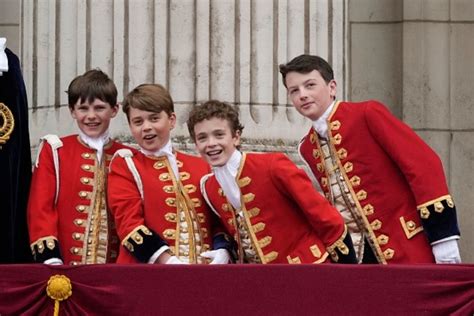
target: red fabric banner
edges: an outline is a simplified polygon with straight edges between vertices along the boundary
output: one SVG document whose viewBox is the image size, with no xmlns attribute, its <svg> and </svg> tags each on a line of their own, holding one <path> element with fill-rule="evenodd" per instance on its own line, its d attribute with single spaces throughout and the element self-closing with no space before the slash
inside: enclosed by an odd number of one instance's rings
<svg viewBox="0 0 474 316">
<path fill-rule="evenodd" d="M 72 284 L 72 296 L 60 303 L 59 315 L 256 315 L 455 315 L 474 315 L 474 265 L 307 265 L 222 265 L 218 266 L 202 265 L 187 266 L 141 265 L 117 265 L 61 266 L 33 265 L 0 265 L 0 315 L 53 315 L 54 301 L 46 295 L 46 286 L 49 278 L 56 274 L 68 276 Z"/>
</svg>

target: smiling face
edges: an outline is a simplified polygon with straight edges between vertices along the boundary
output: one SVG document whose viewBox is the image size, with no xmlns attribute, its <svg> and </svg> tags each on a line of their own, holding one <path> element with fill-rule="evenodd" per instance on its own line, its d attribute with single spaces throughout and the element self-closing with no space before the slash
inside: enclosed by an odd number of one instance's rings
<svg viewBox="0 0 474 316">
<path fill-rule="evenodd" d="M 163 111 L 157 113 L 138 109 L 136 108 L 130 107 L 128 114 L 129 114 L 129 125 L 132 135 L 140 147 L 150 152 L 154 152 L 162 148 L 169 141 L 171 130 L 175 127 L 176 121 L 176 117 L 174 113 L 170 115 Z"/>
<path fill-rule="evenodd" d="M 302 73 L 293 71 L 288 73 L 286 76 L 286 81 L 288 96 L 298 112 L 304 116 L 314 121 L 318 119 L 326 110 L 334 100 L 337 86 L 335 80 L 330 80 L 327 84 L 317 69 L 307 73 Z"/>
<path fill-rule="evenodd" d="M 194 125 L 194 130 L 196 147 L 201 156 L 213 167 L 217 167 L 225 165 L 232 155 L 240 143 L 240 135 L 237 131 L 234 136 L 229 124 L 229 121 L 221 118 L 213 117 L 212 118 L 203 120 Z"/>
<path fill-rule="evenodd" d="M 79 129 L 86 135 L 92 138 L 100 137 L 109 127 L 111 119 L 116 116 L 118 109 L 118 105 L 111 106 L 110 104 L 96 98 L 91 104 L 87 101 L 83 102 L 80 98 L 70 110 L 72 116 L 77 122 Z"/>
</svg>

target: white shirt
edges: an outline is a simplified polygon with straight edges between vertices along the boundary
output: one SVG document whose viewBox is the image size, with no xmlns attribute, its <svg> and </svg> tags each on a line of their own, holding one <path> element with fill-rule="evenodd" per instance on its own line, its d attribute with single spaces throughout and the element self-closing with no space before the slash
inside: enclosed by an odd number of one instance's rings
<svg viewBox="0 0 474 316">
<path fill-rule="evenodd" d="M 171 166 L 173 172 L 176 179 L 179 180 L 179 170 L 177 165 L 177 161 L 175 155 L 173 154 L 173 150 L 171 142 L 171 140 L 168 140 L 168 141 L 163 147 L 158 150 L 154 152 L 151 152 L 140 147 L 140 151 L 144 154 L 148 156 L 153 156 L 157 157 L 162 156 L 167 156 L 169 162 Z"/>
<path fill-rule="evenodd" d="M 328 129 L 328 125 L 327 120 L 335 105 L 336 101 L 333 101 L 331 104 L 321 116 L 316 120 L 312 122 L 313 127 L 320 137 L 327 139 L 328 134 L 327 133 Z"/>
<path fill-rule="evenodd" d="M 109 134 L 109 130 L 106 130 L 103 134 L 96 138 L 92 138 L 88 136 L 81 131 L 79 129 L 79 136 L 82 141 L 90 147 L 96 150 L 97 152 L 97 158 L 99 163 L 101 162 L 101 158 L 103 153 L 103 147 L 109 142 L 110 138 Z"/>
<path fill-rule="evenodd" d="M 221 186 L 227 198 L 234 208 L 238 210 L 241 208 L 240 189 L 237 184 L 236 178 L 239 168 L 242 157 L 241 152 L 236 149 L 227 162 L 224 166 L 219 167 L 215 167 L 213 170 L 215 175 L 218 182 Z"/>
</svg>

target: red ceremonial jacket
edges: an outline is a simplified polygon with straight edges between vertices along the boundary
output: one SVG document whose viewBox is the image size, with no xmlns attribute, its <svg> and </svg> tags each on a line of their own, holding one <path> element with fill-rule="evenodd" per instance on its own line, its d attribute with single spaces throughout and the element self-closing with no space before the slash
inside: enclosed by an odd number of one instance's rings
<svg viewBox="0 0 474 316">
<path fill-rule="evenodd" d="M 434 263 L 430 243 L 453 235 L 459 235 L 454 204 L 448 190 L 441 161 L 435 152 L 408 126 L 392 115 L 383 104 L 373 101 L 359 103 L 337 102 L 328 119 L 328 142 L 343 176 L 349 188 L 363 222 L 371 246 L 380 263 Z M 308 164 L 326 195 L 329 193 L 328 176 L 322 156 L 317 134 L 312 127 L 300 143 L 299 150 L 302 157 Z"/>
<path fill-rule="evenodd" d="M 339 246 L 346 234 L 346 229 L 341 215 L 315 190 L 305 172 L 300 169 L 283 154 L 279 153 L 243 153 L 241 162 L 236 179 L 241 192 L 241 208 L 250 231 L 250 237 L 262 263 L 319 263 L 328 261 L 328 252 L 333 253 L 337 243 Z M 229 233 L 237 240 L 239 240 L 234 209 L 225 196 L 214 174 L 203 179 L 203 192 Z"/>
<path fill-rule="evenodd" d="M 105 263 L 115 262 L 119 245 L 113 222 L 108 213 L 105 202 L 105 186 L 107 167 L 116 150 L 127 147 L 114 141 L 110 141 L 104 148 L 101 165 L 97 162 L 96 150 L 89 147 L 80 140 L 77 134 L 61 138 L 62 145 L 58 149 L 58 169 L 55 168 L 52 147 L 47 141 L 43 141 L 38 158 L 37 165 L 34 169 L 32 180 L 27 213 L 29 233 L 32 251 L 39 263 L 54 257 L 62 258 L 64 264 Z M 57 175 L 60 180 L 57 184 Z"/>
<path fill-rule="evenodd" d="M 144 257 L 144 261 L 148 260 L 151 255 L 159 249 L 161 245 L 146 240 L 143 242 L 132 246 L 133 237 L 156 234 L 171 247 L 175 254 L 179 253 L 178 242 L 189 242 L 190 251 L 194 251 L 196 246 L 192 240 L 180 241 L 180 227 L 177 222 L 178 207 L 182 207 L 180 203 L 187 203 L 192 209 L 190 213 L 196 216 L 199 226 L 197 230 L 203 243 L 203 250 L 208 250 L 212 248 L 212 233 L 223 232 L 215 226 L 218 222 L 207 206 L 202 197 L 199 185 L 201 177 L 210 171 L 209 167 L 205 161 L 198 157 L 179 152 L 176 153 L 176 157 L 182 186 L 184 192 L 182 197 L 177 188 L 177 183 L 168 160 L 166 156 L 156 157 L 147 156 L 134 150 L 132 159 L 141 180 L 143 189 L 143 199 L 125 159 L 119 155 L 114 158 L 111 165 L 108 181 L 108 198 L 110 207 L 116 221 L 117 229 L 122 245 L 117 263 L 134 263 L 141 262 L 132 254 L 142 250 L 137 248 L 146 248 L 148 255 Z M 186 199 L 180 201 L 180 197 Z M 190 262 L 192 256 L 190 252 Z"/>
</svg>

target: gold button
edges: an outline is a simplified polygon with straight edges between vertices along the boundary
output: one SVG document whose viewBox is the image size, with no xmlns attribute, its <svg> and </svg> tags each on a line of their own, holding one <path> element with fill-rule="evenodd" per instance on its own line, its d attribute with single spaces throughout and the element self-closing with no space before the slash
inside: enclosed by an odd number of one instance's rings
<svg viewBox="0 0 474 316">
<path fill-rule="evenodd" d="M 84 165 L 84 169 L 86 170 L 90 170 L 91 168 L 91 166 L 89 165 Z"/>
<path fill-rule="evenodd" d="M 87 251 L 87 256 L 91 256 L 91 251 Z"/>
<path fill-rule="evenodd" d="M 87 184 L 91 181 L 90 180 L 89 178 L 84 178 L 86 177 L 82 178 L 83 182 L 83 183 Z"/>
<path fill-rule="evenodd" d="M 81 219 L 77 219 L 76 221 L 77 225 L 82 225 L 83 224 L 83 220 Z"/>
<path fill-rule="evenodd" d="M 77 210 L 81 212 L 85 211 L 86 207 L 83 205 L 79 205 L 77 208 Z"/>
<path fill-rule="evenodd" d="M 73 237 L 75 240 L 79 240 L 81 238 L 81 234 L 79 233 L 74 233 Z"/>
<path fill-rule="evenodd" d="M 43 244 L 38 244 L 38 249 L 41 250 L 44 248 Z"/>
<path fill-rule="evenodd" d="M 79 249 L 77 248 L 73 248 L 73 252 L 74 254 L 78 254 L 79 253 Z"/>
<path fill-rule="evenodd" d="M 89 158 L 92 156 L 88 153 L 84 153 L 83 157 L 85 158 Z"/>
<path fill-rule="evenodd" d="M 81 198 L 85 198 L 87 196 L 87 192 L 83 191 L 82 190 L 79 194 L 79 195 Z"/>
</svg>

